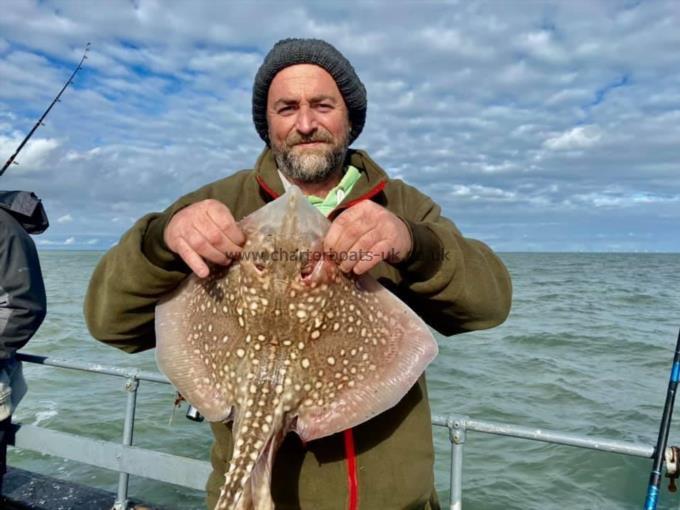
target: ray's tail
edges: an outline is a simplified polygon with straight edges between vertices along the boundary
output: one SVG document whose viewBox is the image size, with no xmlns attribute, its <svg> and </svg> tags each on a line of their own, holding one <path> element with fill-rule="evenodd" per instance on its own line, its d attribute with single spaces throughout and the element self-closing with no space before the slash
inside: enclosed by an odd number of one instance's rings
<svg viewBox="0 0 680 510">
<path fill-rule="evenodd" d="M 234 425 L 234 449 L 215 510 L 274 510 L 274 505 L 269 492 L 269 486 L 271 482 L 271 470 L 275 451 L 278 447 L 283 436 L 283 420 L 281 416 L 271 415 L 256 417 L 252 412 L 246 411 L 243 420 L 237 420 Z"/>
</svg>

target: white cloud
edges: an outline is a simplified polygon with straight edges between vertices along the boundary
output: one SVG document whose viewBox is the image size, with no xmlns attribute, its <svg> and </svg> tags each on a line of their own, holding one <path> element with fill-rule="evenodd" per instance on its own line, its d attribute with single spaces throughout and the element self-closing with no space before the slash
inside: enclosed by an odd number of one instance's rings
<svg viewBox="0 0 680 510">
<path fill-rule="evenodd" d="M 215 53 L 208 53 L 204 51 L 191 57 L 187 65 L 191 69 L 201 71 L 214 72 L 220 74 L 226 74 L 235 76 L 239 76 L 246 72 L 255 72 L 261 63 L 261 59 L 260 55 L 253 53 L 244 53 L 232 51 Z"/>
<path fill-rule="evenodd" d="M 544 142 L 544 146 L 551 150 L 564 150 L 581 149 L 591 147 L 597 144 L 602 138 L 602 131 L 596 126 L 578 126 L 556 136 L 549 138 Z"/>
<path fill-rule="evenodd" d="M 75 237 L 70 237 L 62 241 L 53 240 L 40 237 L 35 240 L 36 244 L 40 246 L 55 247 L 69 246 L 74 245 L 76 241 Z"/>
<path fill-rule="evenodd" d="M 561 63 L 567 60 L 567 53 L 557 45 L 551 33 L 545 29 L 538 31 L 534 31 L 524 34 L 519 37 L 518 46 L 528 51 L 531 56 L 554 64 Z"/>
<path fill-rule="evenodd" d="M 35 190 L 56 219 L 70 215 L 79 221 L 54 223 L 43 239 L 79 246 L 96 237 L 104 248 L 147 211 L 161 210 L 179 196 L 253 163 L 263 146 L 252 126 L 250 106 L 252 78 L 265 53 L 280 38 L 317 36 L 331 41 L 349 58 L 368 90 L 369 105 L 366 127 L 354 147 L 366 149 L 385 169 L 429 194 L 452 216 L 462 212 L 464 224 L 505 246 L 522 237 L 493 231 L 499 216 L 526 224 L 548 214 L 596 214 L 615 225 L 620 211 L 637 215 L 635 225 L 642 230 L 643 218 L 679 218 L 680 175 L 677 171 L 677 141 L 680 137 L 680 67 L 671 49 L 680 45 L 679 17 L 673 1 L 645 2 L 633 8 L 610 2 L 563 2 L 550 8 L 520 9 L 511 2 L 460 2 L 453 10 L 448 2 L 392 3 L 291 2 L 284 17 L 275 9 L 262 9 L 245 2 L 234 2 L 227 10 L 211 2 L 173 3 L 170 9 L 160 1 L 132 3 L 112 0 L 99 9 L 83 9 L 81 1 L 60 1 L 58 11 L 43 2 L 6 0 L 0 22 L 0 155 L 10 155 L 72 71 L 87 40 L 94 42 L 84 70 L 65 94 L 19 159 L 21 164 L 3 177 L 3 188 Z M 654 243 L 654 236 L 637 235 L 639 242 Z M 527 246 L 541 246 L 541 238 L 527 239 Z M 532 235 L 541 236 L 546 229 L 534 229 Z M 607 188 L 616 181 L 621 189 Z"/>
<path fill-rule="evenodd" d="M 20 166 L 14 170 L 18 172 L 31 172 L 43 169 L 48 161 L 52 158 L 54 152 L 60 145 L 59 141 L 55 139 L 36 138 L 29 141 L 23 148 L 15 160 Z M 12 138 L 0 136 L 0 154 L 7 154 L 8 157 L 16 151 L 24 137 L 12 137 Z"/>
<path fill-rule="evenodd" d="M 676 195 L 664 196 L 651 193 L 639 192 L 630 193 L 611 191 L 604 191 L 602 192 L 593 192 L 575 195 L 569 200 L 591 205 L 595 207 L 608 208 L 623 208 L 644 205 L 652 206 L 657 204 L 680 203 L 680 194 Z"/>
<path fill-rule="evenodd" d="M 68 152 L 65 156 L 65 162 L 72 162 L 80 160 L 90 160 L 98 155 L 103 151 L 99 146 L 84 152 L 80 152 L 72 150 Z"/>
<path fill-rule="evenodd" d="M 593 93 L 589 90 L 581 88 L 566 88 L 568 89 L 560 90 L 553 94 L 546 100 L 546 104 L 551 106 L 562 105 L 572 105 L 579 106 L 584 104 L 592 98 Z"/>
<path fill-rule="evenodd" d="M 441 27 L 427 27 L 420 31 L 418 36 L 429 48 L 448 53 L 458 54 L 465 57 L 479 59 L 485 59 L 493 56 L 493 49 L 477 44 L 475 38 L 455 28 L 442 29 Z"/>
<path fill-rule="evenodd" d="M 496 201 L 516 200 L 516 193 L 496 188 L 479 185 L 454 185 L 451 194 L 456 197 L 461 197 L 468 198 L 472 200 L 484 199 Z"/>
<path fill-rule="evenodd" d="M 61 216 L 57 219 L 57 223 L 63 224 L 64 223 L 69 223 L 73 221 L 73 218 L 70 213 L 65 215 Z"/>
</svg>

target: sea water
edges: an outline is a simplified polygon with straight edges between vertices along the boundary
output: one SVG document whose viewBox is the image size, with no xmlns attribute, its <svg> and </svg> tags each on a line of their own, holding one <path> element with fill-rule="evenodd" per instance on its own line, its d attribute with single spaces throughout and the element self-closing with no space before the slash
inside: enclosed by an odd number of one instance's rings
<svg viewBox="0 0 680 510">
<path fill-rule="evenodd" d="M 434 415 L 461 414 L 478 419 L 651 445 L 655 444 L 680 321 L 680 254 L 501 253 L 513 277 L 514 297 L 510 317 L 503 325 L 492 330 L 439 338 L 440 355 L 428 369 L 428 386 Z M 469 432 L 464 446 L 463 503 L 464 510 L 555 509 L 641 509 L 651 466 L 649 459 Z M 126 395 L 123 379 L 29 364 L 24 367 L 30 390 L 15 415 L 15 421 L 111 441 L 121 441 Z M 82 306 L 87 283 L 101 252 L 41 252 L 49 309 L 44 325 L 23 351 L 62 359 L 156 370 L 152 351 L 129 355 L 91 339 L 83 322 Z M 188 421 L 180 410 L 169 424 L 175 395 L 170 386 L 141 382 L 133 441 L 136 446 L 207 460 L 212 438 L 207 424 Z M 116 492 L 117 473 L 28 451 L 10 450 L 10 465 L 106 489 Z M 165 509 L 204 509 L 204 493 L 131 476 L 130 495 Z M 448 504 L 450 446 L 446 429 L 435 427 L 437 487 L 443 504 Z M 668 493 L 665 479 L 659 509 L 679 508 L 680 496 Z M 670 444 L 680 443 L 680 416 L 670 433 Z"/>
</svg>

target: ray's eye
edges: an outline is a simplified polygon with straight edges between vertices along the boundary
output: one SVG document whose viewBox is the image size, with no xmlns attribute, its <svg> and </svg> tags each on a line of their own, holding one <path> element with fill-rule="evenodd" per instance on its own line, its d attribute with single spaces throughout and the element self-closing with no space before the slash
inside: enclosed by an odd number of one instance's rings
<svg viewBox="0 0 680 510">
<path fill-rule="evenodd" d="M 261 261 L 258 261 L 254 263 L 254 266 L 259 273 L 263 273 L 265 271 L 266 267 L 265 263 Z"/>
</svg>

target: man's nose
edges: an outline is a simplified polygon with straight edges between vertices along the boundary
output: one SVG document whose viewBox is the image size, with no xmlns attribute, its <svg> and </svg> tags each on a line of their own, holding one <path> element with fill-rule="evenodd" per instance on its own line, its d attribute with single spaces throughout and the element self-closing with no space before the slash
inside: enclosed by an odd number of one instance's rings
<svg viewBox="0 0 680 510">
<path fill-rule="evenodd" d="M 317 129 L 318 125 L 315 116 L 314 112 L 311 108 L 307 107 L 303 107 L 299 109 L 296 125 L 296 128 L 298 132 L 304 135 L 308 135 L 312 133 Z"/>
</svg>

